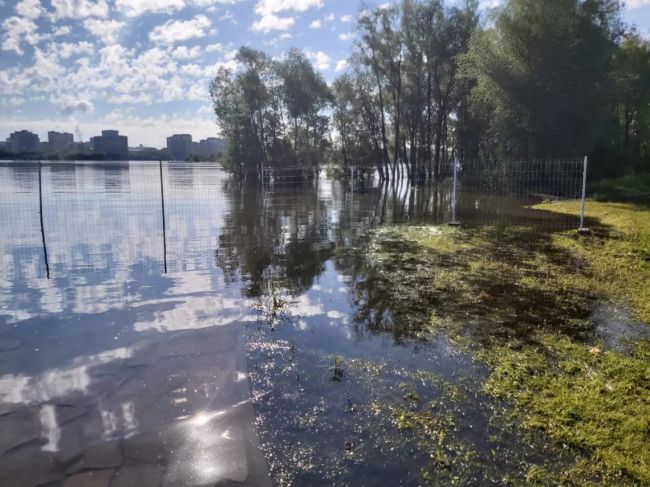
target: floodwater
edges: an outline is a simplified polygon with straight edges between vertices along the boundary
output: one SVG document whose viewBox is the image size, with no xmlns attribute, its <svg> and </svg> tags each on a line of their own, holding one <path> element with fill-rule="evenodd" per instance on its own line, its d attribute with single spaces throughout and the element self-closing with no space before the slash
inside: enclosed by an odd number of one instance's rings
<svg viewBox="0 0 650 487">
<path fill-rule="evenodd" d="M 53 163 L 40 165 L 31 163 L 0 163 L 0 486 L 49 486 L 376 485 L 499 485 L 522 479 L 529 464 L 561 463 L 564 455 L 543 437 L 521 431 L 499 403 L 484 396 L 479 388 L 486 370 L 444 337 L 425 342 L 397 333 L 390 316 L 390 303 L 366 302 L 363 246 L 368 230 L 390 223 L 446 223 L 451 219 L 449 187 L 425 188 L 354 186 L 322 178 L 311 182 L 281 181 L 266 187 L 236 184 L 214 165 L 129 163 Z M 468 226 L 497 221 L 534 224 L 548 229 L 576 227 L 575 219 L 529 210 L 522 199 L 461 192 L 456 218 Z M 410 430 L 399 429 L 393 418 L 416 400 L 438 411 L 441 452 L 424 447 Z"/>
</svg>

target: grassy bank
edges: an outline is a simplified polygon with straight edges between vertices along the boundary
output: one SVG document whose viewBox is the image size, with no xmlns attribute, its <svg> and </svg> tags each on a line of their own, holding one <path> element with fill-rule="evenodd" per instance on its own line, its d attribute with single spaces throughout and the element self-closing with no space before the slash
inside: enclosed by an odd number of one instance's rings
<svg viewBox="0 0 650 487">
<path fill-rule="evenodd" d="M 411 335 L 425 338 L 430 334 L 443 333 L 469 349 L 489 365 L 491 372 L 484 389 L 490 394 L 508 400 L 526 427 L 543 430 L 558 442 L 582 452 L 576 464 L 559 475 L 536 469 L 530 472 L 530 483 L 581 485 L 636 485 L 650 483 L 650 357 L 648 343 L 631 343 L 626 351 L 609 350 L 595 339 L 589 318 L 597 303 L 607 301 L 626 308 L 631 315 L 650 324 L 650 209 L 631 205 L 589 202 L 587 214 L 592 235 L 578 236 L 575 231 L 543 232 L 524 227 L 486 227 L 468 230 L 439 227 L 391 227 L 374 233 L 368 256 L 374 273 L 366 279 L 364 293 L 376 305 L 381 299 L 391 302 L 396 337 Z M 577 214 L 577 202 L 542 204 L 538 210 Z"/>
<path fill-rule="evenodd" d="M 568 252 L 583 265 L 580 272 L 573 274 L 561 276 L 566 286 L 570 286 L 585 292 L 591 292 L 627 307 L 646 323 L 650 323 L 650 208 L 618 203 L 589 202 L 586 207 L 586 216 L 591 220 L 592 234 L 586 237 L 577 237 L 574 232 L 566 232 L 552 235 L 552 242 L 558 248 Z M 538 205 L 538 209 L 568 214 L 578 214 L 580 205 L 576 202 L 564 202 Z"/>
</svg>

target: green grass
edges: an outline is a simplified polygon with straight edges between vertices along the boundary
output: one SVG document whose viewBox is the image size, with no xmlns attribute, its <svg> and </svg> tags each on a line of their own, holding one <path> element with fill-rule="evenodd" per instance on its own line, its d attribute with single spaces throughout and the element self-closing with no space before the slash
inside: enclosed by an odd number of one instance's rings
<svg viewBox="0 0 650 487">
<path fill-rule="evenodd" d="M 553 235 L 553 244 L 558 248 L 568 252 L 584 266 L 581 272 L 560 276 L 563 286 L 596 293 L 628 308 L 646 323 L 650 323 L 650 209 L 628 204 L 595 202 L 589 201 L 586 206 L 586 216 L 591 220 L 592 232 L 590 236 L 578 238 L 573 231 Z M 577 202 L 540 204 L 538 208 L 566 214 L 578 214 L 579 206 Z"/>
<path fill-rule="evenodd" d="M 491 394 L 512 401 L 522 414 L 524 425 L 545 431 L 553 438 L 587 452 L 593 463 L 592 475 L 611 481 L 615 479 L 650 483 L 650 376 L 650 355 L 648 347 L 640 347 L 629 355 L 589 347 L 554 335 L 538 336 L 540 347 L 530 347 L 514 350 L 506 346 L 493 350 L 485 356 L 494 369 L 484 389 Z"/>
<path fill-rule="evenodd" d="M 490 226 L 469 230 L 452 228 L 400 226 L 385 228 L 373 234 L 368 258 L 374 272 L 365 282 L 364 293 L 372 304 L 386 303 L 393 314 L 396 337 L 412 336 L 424 339 L 431 333 L 441 333 L 471 350 L 490 367 L 491 372 L 484 391 L 510 402 L 525 427 L 542 430 L 559 443 L 580 452 L 574 466 L 552 474 L 542 468 L 530 469 L 530 485 L 650 485 L 650 354 L 648 344 L 640 341 L 626 352 L 609 350 L 589 342 L 590 332 L 588 318 L 597 301 L 611 301 L 640 320 L 650 324 L 650 209 L 638 205 L 591 202 L 587 204 L 587 222 L 593 233 L 582 237 L 574 231 L 544 233 L 531 228 Z M 432 418 L 399 411 L 396 421 L 400 428 L 428 428 Z M 540 210 L 577 215 L 578 202 L 539 204 Z"/>
</svg>

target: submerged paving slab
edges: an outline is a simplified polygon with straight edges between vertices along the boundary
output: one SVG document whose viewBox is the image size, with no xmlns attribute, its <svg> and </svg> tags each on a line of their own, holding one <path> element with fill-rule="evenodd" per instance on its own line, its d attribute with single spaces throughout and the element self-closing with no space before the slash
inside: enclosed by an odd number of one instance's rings
<svg viewBox="0 0 650 487">
<path fill-rule="evenodd" d="M 122 444 L 123 453 L 126 459 L 136 462 L 155 464 L 166 464 L 170 455 L 171 447 L 167 437 L 160 432 L 141 432 L 125 439 Z"/>
<path fill-rule="evenodd" d="M 146 486 L 157 487 L 161 485 L 163 474 L 163 468 L 159 466 L 155 465 L 140 463 L 136 463 L 123 466 L 115 474 L 110 484 L 110 487 L 142 487 Z"/>
<path fill-rule="evenodd" d="M 25 408 L 0 417 L 0 454 L 4 453 L 29 442 L 38 440 L 40 437 L 40 423 L 37 410 Z"/>
<path fill-rule="evenodd" d="M 31 445 L 0 456 L 0 486 L 15 487 L 34 487 L 53 482 L 61 481 L 66 475 L 61 471 L 60 466 L 53 458 L 51 454 L 42 451 L 38 445 Z"/>
<path fill-rule="evenodd" d="M 241 485 L 262 486 L 270 485 L 266 463 L 258 444 L 255 427 L 255 412 L 251 402 L 241 324 L 169 333 L 158 333 L 130 347 L 117 348 L 86 358 L 78 358 L 20 382 L 21 392 L 11 397 L 38 398 L 45 406 L 16 403 L 6 403 L 19 411 L 0 417 L 0 428 L 6 433 L 0 441 L 0 446 L 10 451 L 25 444 L 37 454 L 18 456 L 0 475 L 0 485 L 34 486 L 51 482 L 66 482 L 66 487 L 85 484 L 102 486 L 111 473 L 110 487 L 172 485 L 188 487 L 211 486 L 231 482 Z M 0 466 L 8 464 L 9 458 L 0 458 Z"/>
<path fill-rule="evenodd" d="M 109 487 L 112 479 L 115 473 L 115 469 L 111 469 L 107 470 L 96 470 L 73 475 L 67 478 L 62 487 Z"/>
<path fill-rule="evenodd" d="M 98 443 L 91 446 L 82 453 L 81 461 L 82 463 L 83 469 L 104 469 L 114 467 L 119 467 L 122 463 L 122 456 L 118 439 L 109 441 Z"/>
</svg>

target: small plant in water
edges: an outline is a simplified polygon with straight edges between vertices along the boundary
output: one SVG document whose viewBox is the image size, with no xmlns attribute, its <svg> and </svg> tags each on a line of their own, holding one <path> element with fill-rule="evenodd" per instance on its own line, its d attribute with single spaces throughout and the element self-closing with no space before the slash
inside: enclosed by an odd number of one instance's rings
<svg viewBox="0 0 650 487">
<path fill-rule="evenodd" d="M 348 397 L 347 400 L 347 412 L 352 413 L 356 412 L 358 409 L 357 405 L 353 403 L 352 399 Z"/>
<path fill-rule="evenodd" d="M 333 358 L 334 365 L 330 368 L 331 376 L 330 380 L 337 382 L 342 380 L 343 374 L 343 368 L 342 366 L 343 360 L 340 356 L 336 355 Z"/>
<path fill-rule="evenodd" d="M 292 305 L 290 301 L 283 298 L 280 291 L 276 290 L 275 287 L 271 284 L 268 294 L 260 297 L 257 302 L 252 306 L 258 311 L 258 322 L 265 323 L 273 330 L 281 323 L 289 317 L 289 306 Z"/>
<path fill-rule="evenodd" d="M 415 401 L 419 401 L 420 398 L 416 391 L 410 391 L 404 394 L 404 399 L 407 400 Z"/>
</svg>

